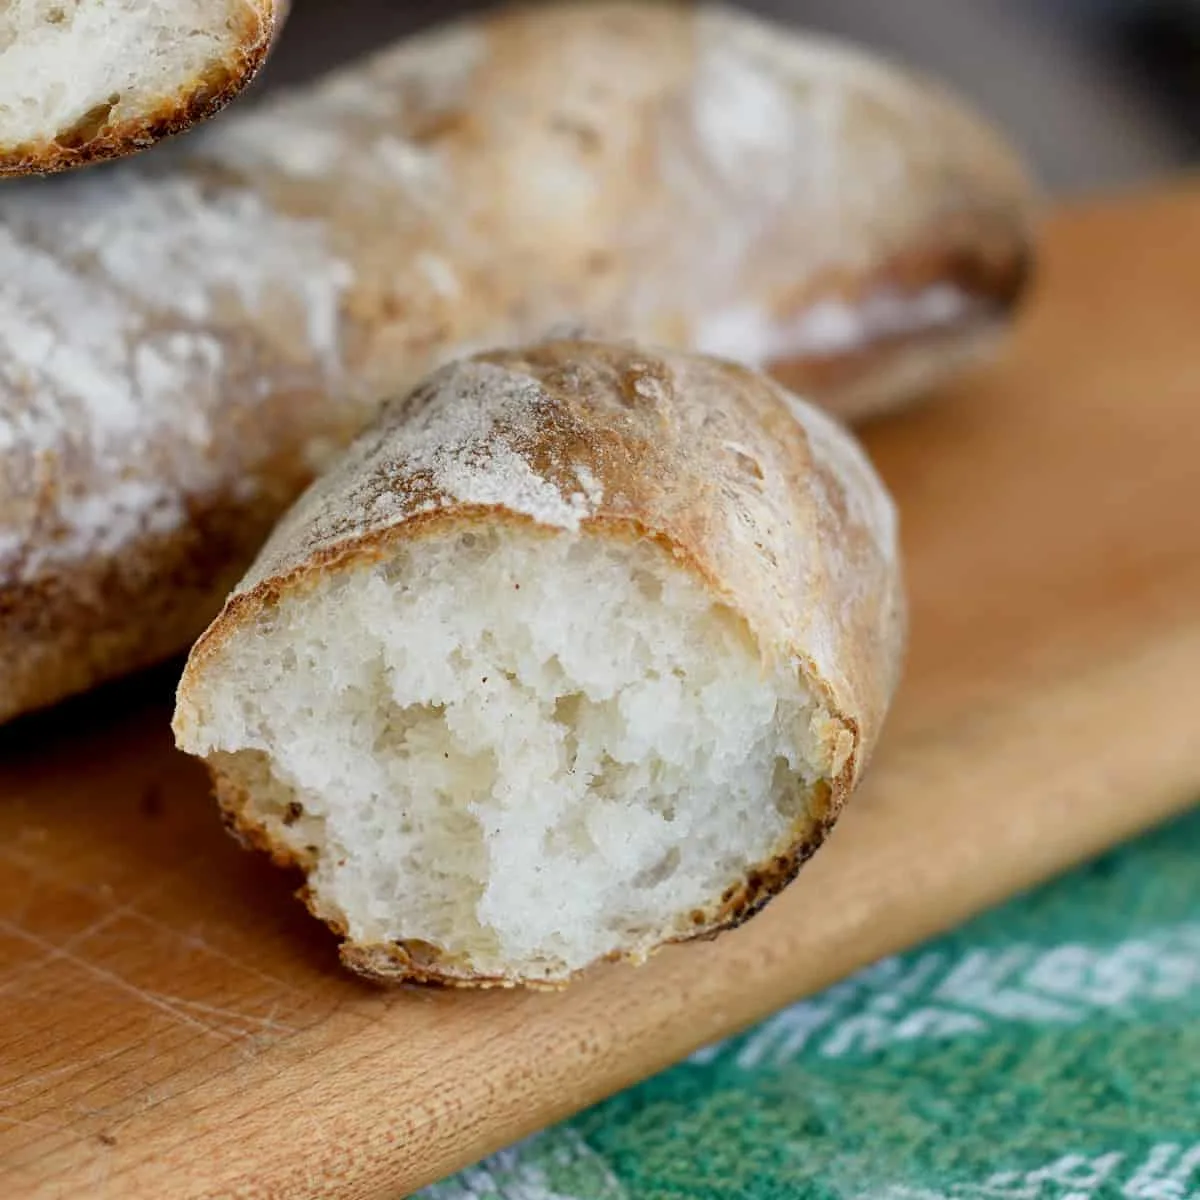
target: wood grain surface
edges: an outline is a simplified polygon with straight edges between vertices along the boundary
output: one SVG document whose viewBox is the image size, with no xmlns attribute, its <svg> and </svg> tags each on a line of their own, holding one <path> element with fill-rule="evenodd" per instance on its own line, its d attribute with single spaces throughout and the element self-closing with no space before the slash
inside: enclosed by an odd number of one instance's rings
<svg viewBox="0 0 1200 1200">
<path fill-rule="evenodd" d="M 877 957 L 947 926 L 1200 799 L 1200 189 L 1184 187 L 1066 210 L 1051 220 L 1040 294 L 1009 357 L 931 405 L 875 427 L 868 443 L 902 503 L 914 615 L 910 674 L 875 768 L 830 845 L 766 914 L 716 943 L 671 949 L 644 968 L 599 968 L 563 995 L 379 992 L 340 973 L 332 942 L 288 895 L 291 881 L 225 838 L 198 769 L 170 749 L 168 670 L 0 732 L 0 1195 L 16 1197 L 397 1197 L 587 1104 Z"/>
</svg>

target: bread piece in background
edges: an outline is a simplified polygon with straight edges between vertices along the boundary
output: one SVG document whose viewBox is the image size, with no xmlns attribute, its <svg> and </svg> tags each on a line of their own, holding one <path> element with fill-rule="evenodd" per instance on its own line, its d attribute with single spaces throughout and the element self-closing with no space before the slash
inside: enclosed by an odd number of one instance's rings
<svg viewBox="0 0 1200 1200">
<path fill-rule="evenodd" d="M 191 656 L 180 687 L 174 728 L 181 748 L 206 758 L 231 825 L 278 860 L 306 870 L 308 906 L 344 937 L 344 962 L 370 977 L 470 984 L 557 984 L 601 957 L 643 958 L 664 942 L 708 935 L 746 919 L 788 883 L 825 836 L 861 775 L 897 682 L 905 627 L 895 516 L 888 494 L 849 432 L 765 377 L 723 360 L 620 343 L 568 340 L 486 353 L 446 367 L 391 405 L 288 514 Z"/>
<path fill-rule="evenodd" d="M 471 349 L 521 342 L 564 326 L 712 350 L 774 368 L 792 385 L 835 412 L 853 416 L 903 401 L 997 340 L 1022 292 L 1031 253 L 1029 184 L 1005 141 L 934 86 L 838 44 L 807 38 L 723 7 L 591 2 L 517 8 L 462 22 L 401 44 L 310 89 L 272 99 L 126 168 L 0 190 L 0 720 L 178 652 L 206 625 L 287 504 L 372 416 L 380 397 L 405 390 L 436 365 Z"/>
<path fill-rule="evenodd" d="M 0 7 L 0 176 L 51 173 L 133 153 L 216 113 L 244 88 L 262 65 L 288 10 L 286 0 L 10 0 Z"/>
</svg>

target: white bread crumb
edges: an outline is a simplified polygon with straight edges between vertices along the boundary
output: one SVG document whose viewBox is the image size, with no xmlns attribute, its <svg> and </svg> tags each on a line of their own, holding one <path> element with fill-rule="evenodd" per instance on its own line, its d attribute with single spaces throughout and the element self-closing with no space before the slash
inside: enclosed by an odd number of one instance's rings
<svg viewBox="0 0 1200 1200">
<path fill-rule="evenodd" d="M 424 941 L 483 975 L 556 980 L 612 952 L 635 953 L 689 930 L 690 917 L 773 853 L 804 813 L 810 783 L 827 771 L 816 733 L 828 718 L 804 688 L 794 664 L 764 665 L 744 626 L 658 545 L 506 525 L 436 535 L 399 546 L 386 560 L 325 577 L 309 592 L 285 595 L 262 620 L 233 634 L 189 698 L 189 751 L 204 755 L 253 793 L 246 817 L 299 857 L 316 855 L 308 881 L 322 911 L 357 944 Z"/>
</svg>

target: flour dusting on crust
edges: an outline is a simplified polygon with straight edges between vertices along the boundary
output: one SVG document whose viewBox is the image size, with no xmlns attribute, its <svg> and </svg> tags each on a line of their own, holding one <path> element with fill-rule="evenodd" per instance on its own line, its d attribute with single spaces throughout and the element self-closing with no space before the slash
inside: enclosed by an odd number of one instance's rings
<svg viewBox="0 0 1200 1200">
<path fill-rule="evenodd" d="M 0 446 L 7 454 L 0 536 L 9 548 L 27 543 L 16 578 L 33 578 L 49 565 L 117 553 L 126 542 L 186 522 L 186 497 L 226 488 L 225 466 L 212 451 L 226 418 L 230 388 L 237 385 L 243 410 L 252 407 L 256 391 L 253 362 L 230 362 L 229 339 L 256 332 L 276 360 L 332 381 L 341 369 L 339 302 L 353 274 L 328 248 L 320 225 L 274 214 L 252 191 L 225 188 L 213 193 L 187 174 L 161 180 L 130 170 L 49 187 L 9 185 L 0 212 Z M 78 478 L 80 489 L 41 482 L 57 463 Z"/>
<path fill-rule="evenodd" d="M 266 578 L 285 573 L 294 566 L 298 531 L 303 530 L 303 554 L 318 554 L 385 526 L 399 525 L 412 517 L 464 505 L 502 508 L 544 526 L 575 531 L 601 504 L 604 489 L 587 467 L 574 469 L 576 486 L 566 492 L 536 470 L 529 457 L 549 398 L 536 380 L 487 362 L 467 361 L 442 368 L 413 394 L 386 407 L 375 426 L 364 433 L 330 471 L 314 484 L 281 521 L 254 567 L 238 587 L 244 593 Z"/>
</svg>

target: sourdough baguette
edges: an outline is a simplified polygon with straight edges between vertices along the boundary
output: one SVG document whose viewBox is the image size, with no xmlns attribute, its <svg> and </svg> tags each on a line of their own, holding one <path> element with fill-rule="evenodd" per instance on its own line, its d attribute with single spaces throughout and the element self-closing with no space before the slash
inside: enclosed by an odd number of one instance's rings
<svg viewBox="0 0 1200 1200">
<path fill-rule="evenodd" d="M 457 354 L 574 328 L 720 352 L 778 370 L 788 383 L 844 415 L 895 402 L 954 367 L 1002 330 L 1023 286 L 1030 254 L 1028 185 L 1004 143 L 937 89 L 851 50 L 770 27 L 734 10 L 636 3 L 574 3 L 504 11 L 407 42 L 310 90 L 272 100 L 134 165 L 45 184 L 11 184 L 0 198 L 0 606 L 1 720 L 182 650 L 204 626 L 287 504 L 372 415 L 378 402 Z"/>
<path fill-rule="evenodd" d="M 344 937 L 343 961 L 366 976 L 472 985 L 559 984 L 600 957 L 642 958 L 665 942 L 709 935 L 744 920 L 787 884 L 826 835 L 862 773 L 897 681 L 905 626 L 894 512 L 886 491 L 848 432 L 765 377 L 721 359 L 577 339 L 485 353 L 443 369 L 392 405 L 285 517 L 217 620 L 194 648 L 179 689 L 174 727 L 180 748 L 207 759 L 228 821 L 245 839 L 307 873 L 307 904 Z"/>
<path fill-rule="evenodd" d="M 72 0 L 68 4 L 41 0 L 10 0 L 0 13 L 0 176 L 55 172 L 132 153 L 214 114 L 240 92 L 262 65 L 287 12 L 287 0 L 147 0 L 133 5 L 115 0 Z"/>
</svg>

